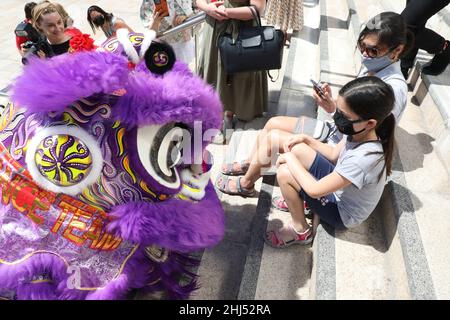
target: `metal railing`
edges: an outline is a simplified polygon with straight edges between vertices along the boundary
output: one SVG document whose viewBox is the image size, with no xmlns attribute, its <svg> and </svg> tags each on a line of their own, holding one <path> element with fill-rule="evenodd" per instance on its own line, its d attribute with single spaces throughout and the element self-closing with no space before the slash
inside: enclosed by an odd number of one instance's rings
<svg viewBox="0 0 450 320">
<path fill-rule="evenodd" d="M 192 28 L 192 29 L 199 24 L 203 23 L 205 21 L 206 17 L 206 13 L 204 12 L 200 12 L 195 14 L 187 19 L 181 24 L 175 27 L 169 29 L 157 35 L 157 38 L 164 38 L 166 37 L 186 30 Z"/>
</svg>

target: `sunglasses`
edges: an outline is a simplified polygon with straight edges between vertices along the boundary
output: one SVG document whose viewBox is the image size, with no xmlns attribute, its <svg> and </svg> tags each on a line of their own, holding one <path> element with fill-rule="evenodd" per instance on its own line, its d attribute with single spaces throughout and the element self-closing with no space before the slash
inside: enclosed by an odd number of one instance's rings
<svg viewBox="0 0 450 320">
<path fill-rule="evenodd" d="M 380 52 L 384 50 L 382 49 L 381 49 L 376 46 L 370 46 L 366 45 L 362 40 L 360 41 L 358 41 L 358 47 L 362 54 L 363 53 L 365 52 L 370 58 L 375 58 L 380 56 Z M 389 48 L 387 53 L 386 54 L 386 55 L 390 53 L 395 47 L 393 48 Z"/>
</svg>

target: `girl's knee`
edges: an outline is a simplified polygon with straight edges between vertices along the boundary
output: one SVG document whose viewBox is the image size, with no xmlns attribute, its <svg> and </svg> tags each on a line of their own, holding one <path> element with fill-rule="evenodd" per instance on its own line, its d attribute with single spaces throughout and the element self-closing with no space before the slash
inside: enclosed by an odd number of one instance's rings
<svg viewBox="0 0 450 320">
<path fill-rule="evenodd" d="M 308 152 L 313 151 L 311 147 L 304 143 L 298 143 L 300 144 L 296 144 L 293 148 L 292 146 L 291 153 L 292 151 L 295 155 L 299 156 L 303 155 Z"/>
<path fill-rule="evenodd" d="M 280 118 L 281 117 L 273 117 L 269 119 L 265 125 L 264 128 L 265 129 L 268 131 L 276 129 L 278 129 L 282 128 L 282 124 Z"/>
<path fill-rule="evenodd" d="M 289 181 L 292 177 L 292 176 L 288 167 L 287 164 L 281 164 L 277 170 L 277 181 L 280 183 L 284 183 Z"/>
</svg>

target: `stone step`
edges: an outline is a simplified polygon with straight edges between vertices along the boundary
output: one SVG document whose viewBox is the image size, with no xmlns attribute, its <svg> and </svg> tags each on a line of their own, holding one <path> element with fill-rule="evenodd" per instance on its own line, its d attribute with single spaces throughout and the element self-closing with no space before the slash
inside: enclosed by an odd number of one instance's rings
<svg viewBox="0 0 450 320">
<path fill-rule="evenodd" d="M 390 247 L 386 244 L 382 215 L 386 209 L 381 201 L 377 208 L 368 220 L 359 226 L 345 231 L 335 231 L 325 225 L 319 225 L 313 247 L 313 265 L 310 298 L 315 299 L 375 299 L 406 298 L 407 294 L 402 286 L 402 278 L 390 267 L 391 261 L 389 252 Z M 356 37 L 354 33 L 355 25 L 358 17 L 352 5 L 344 1 L 322 2 L 322 16 L 327 27 L 321 36 L 321 48 L 327 48 L 322 51 L 321 64 L 322 80 L 331 84 L 335 97 L 339 88 L 356 77 L 359 56 L 354 54 Z"/>
<path fill-rule="evenodd" d="M 450 211 L 449 191 L 448 158 L 441 155 L 447 151 L 448 127 L 448 118 L 447 107 L 444 101 L 448 101 L 448 90 L 445 86 L 448 78 L 448 70 L 439 77 L 419 76 L 419 68 L 423 61 L 431 58 L 421 52 L 418 57 L 418 63 L 410 79 L 412 91 L 409 96 L 409 102 L 403 117 L 396 130 L 396 138 L 397 152 L 395 156 L 394 170 L 378 208 L 374 214 L 379 214 L 381 218 L 387 251 L 386 253 L 387 269 L 394 278 L 395 285 L 390 288 L 394 298 L 429 299 L 449 299 L 449 279 L 444 269 L 450 258 L 450 240 L 448 236 L 450 229 L 447 216 Z M 354 11 L 353 22 L 364 21 L 378 12 L 390 10 L 401 11 L 405 4 L 395 3 L 395 7 L 390 6 L 393 2 L 381 1 L 373 1 L 369 7 L 366 2 L 355 0 L 348 0 L 349 5 Z M 433 220 L 427 216 L 433 212 Z"/>
<path fill-rule="evenodd" d="M 276 176 L 270 175 L 257 182 L 256 189 L 260 190 L 257 198 L 242 198 L 220 194 L 227 218 L 227 229 L 225 238 L 217 247 L 204 251 L 199 269 L 199 280 L 201 287 L 191 299 L 307 299 L 309 294 L 308 282 L 311 266 L 311 248 L 294 248 L 281 252 L 264 246 L 263 236 L 267 229 L 273 227 L 272 223 L 279 223 L 286 220 L 290 215 L 271 212 L 271 202 Z M 290 48 L 285 51 L 283 69 L 277 82 L 270 85 L 270 107 L 268 115 L 284 115 L 297 116 L 304 114 L 315 116 L 316 107 L 311 97 L 310 78 L 318 79 L 319 58 L 318 42 L 320 18 L 320 9 L 317 1 L 309 1 L 305 9 L 305 28 L 297 34 L 293 35 Z M 238 122 L 226 151 L 222 150 L 224 163 L 230 163 L 248 158 L 260 129 L 262 129 L 268 118 L 263 118 L 247 123 Z M 303 271 L 299 273 L 299 265 Z"/>
</svg>

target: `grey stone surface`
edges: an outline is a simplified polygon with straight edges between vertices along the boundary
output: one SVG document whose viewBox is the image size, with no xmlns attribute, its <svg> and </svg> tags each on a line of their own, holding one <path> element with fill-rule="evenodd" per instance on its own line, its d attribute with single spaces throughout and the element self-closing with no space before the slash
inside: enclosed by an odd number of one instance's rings
<svg viewBox="0 0 450 320">
<path fill-rule="evenodd" d="M 450 97 L 450 66 L 448 66 L 446 70 L 441 74 L 437 76 L 432 76 L 421 73 L 422 78 L 424 81 L 430 94 L 441 114 L 444 121 L 447 125 L 447 128 L 450 129 L 450 103 L 449 105 Z M 424 64 L 419 63 L 420 69 Z"/>
<path fill-rule="evenodd" d="M 415 211 L 411 193 L 407 188 L 401 164 L 398 155 L 395 156 L 395 165 L 396 171 L 394 171 L 390 182 L 387 187 L 393 198 L 393 207 L 396 219 L 397 226 L 402 246 L 404 260 L 407 273 L 411 296 L 414 299 L 436 299 L 433 283 L 426 256 L 422 242 L 419 228 L 414 215 Z"/>
<path fill-rule="evenodd" d="M 336 300 L 336 262 L 335 239 L 334 231 L 333 229 L 323 225 L 319 225 L 314 241 L 313 254 L 313 267 L 312 276 L 313 280 L 312 299 L 321 300 Z"/>
<path fill-rule="evenodd" d="M 303 115 L 315 118 L 317 113 L 317 108 L 313 99 L 312 96 L 305 94 L 305 92 L 283 88 L 281 94 L 278 109 L 280 113 L 278 114 L 281 115 L 292 116 L 297 117 Z"/>
<path fill-rule="evenodd" d="M 255 299 L 256 292 L 260 270 L 262 256 L 263 252 L 264 244 L 263 236 L 267 227 L 267 222 L 266 217 L 270 210 L 271 202 L 274 180 L 274 176 L 266 176 L 263 180 L 256 210 L 256 213 L 252 222 L 251 237 L 250 245 L 247 254 L 242 280 L 239 291 L 238 299 L 241 300 Z"/>
<path fill-rule="evenodd" d="M 235 204 L 231 204 L 227 201 L 228 202 L 222 202 L 222 206 L 226 213 L 226 226 L 224 239 L 232 241 L 237 243 L 248 244 L 250 241 L 252 234 L 253 225 L 252 225 L 255 218 L 255 214 L 256 208 L 254 204 L 247 203 L 242 205 Z"/>
<path fill-rule="evenodd" d="M 224 240 L 211 250 L 206 250 L 203 256 L 202 263 L 199 268 L 199 282 L 200 288 L 189 298 L 193 300 L 216 300 L 220 299 L 227 300 L 235 300 L 237 299 L 248 246 L 227 240 Z"/>
</svg>

